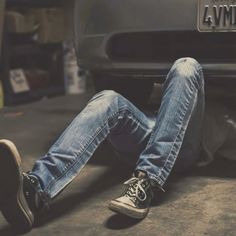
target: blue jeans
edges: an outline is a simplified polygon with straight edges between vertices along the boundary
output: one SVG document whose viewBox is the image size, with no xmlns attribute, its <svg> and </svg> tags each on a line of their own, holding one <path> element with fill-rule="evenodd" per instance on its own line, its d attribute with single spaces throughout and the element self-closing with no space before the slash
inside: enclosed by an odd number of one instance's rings
<svg viewBox="0 0 236 236">
<path fill-rule="evenodd" d="M 200 64 L 195 60 L 191 58 L 181 58 L 175 62 L 167 76 L 163 86 L 163 92 L 162 101 L 158 112 L 151 117 L 147 116 L 124 97 L 113 91 L 104 91 L 97 94 L 90 100 L 85 108 L 74 120 L 50 149 L 47 154 L 36 162 L 30 174 L 38 178 L 39 182 L 37 191 L 51 199 L 64 189 L 78 174 L 91 157 L 101 142 L 107 139 L 118 153 L 128 160 L 136 163 L 135 170 L 142 170 L 146 172 L 154 184 L 163 186 L 172 170 L 175 164 L 175 169 L 182 170 L 187 169 L 197 160 L 201 145 L 201 134 L 204 109 L 204 80 L 202 70 Z"/>
</svg>

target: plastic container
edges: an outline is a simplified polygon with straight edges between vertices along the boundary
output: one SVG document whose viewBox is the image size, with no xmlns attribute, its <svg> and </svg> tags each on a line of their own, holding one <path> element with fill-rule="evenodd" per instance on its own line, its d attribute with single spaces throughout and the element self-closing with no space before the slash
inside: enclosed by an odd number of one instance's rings
<svg viewBox="0 0 236 236">
<path fill-rule="evenodd" d="M 81 94 L 85 92 L 86 90 L 86 73 L 78 67 L 76 57 L 75 50 L 73 44 L 74 43 L 66 42 L 64 45 L 64 69 L 65 75 L 66 93 L 69 94 Z"/>
</svg>

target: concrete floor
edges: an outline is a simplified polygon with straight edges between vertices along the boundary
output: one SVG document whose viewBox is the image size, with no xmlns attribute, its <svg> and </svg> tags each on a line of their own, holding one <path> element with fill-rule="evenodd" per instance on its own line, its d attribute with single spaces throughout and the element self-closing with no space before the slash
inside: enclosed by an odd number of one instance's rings
<svg viewBox="0 0 236 236">
<path fill-rule="evenodd" d="M 136 221 L 115 214 L 107 209 L 108 201 L 120 194 L 123 181 L 130 176 L 131 170 L 125 168 L 116 158 L 108 144 L 103 144 L 95 154 L 93 158 L 78 177 L 52 204 L 50 212 L 42 216 L 37 226 L 26 235 L 32 236 L 45 235 L 66 235 L 70 236 L 79 235 L 142 235 L 169 236 L 184 235 L 189 236 L 193 235 L 236 236 L 236 163 L 223 160 L 215 161 L 211 166 L 201 169 L 196 169 L 187 174 L 180 176 L 173 176 L 169 179 L 168 190 L 165 194 L 160 194 L 154 203 L 147 218 L 142 221 Z M 12 108 L 6 108 L 0 112 L 0 137 L 14 140 L 22 156 L 24 170 L 29 170 L 36 159 L 43 155 L 61 132 L 72 119 L 83 107 L 91 94 L 85 95 L 69 96 L 43 100 L 33 103 Z M 6 236 L 15 235 L 0 213 L 0 236 Z"/>
</svg>

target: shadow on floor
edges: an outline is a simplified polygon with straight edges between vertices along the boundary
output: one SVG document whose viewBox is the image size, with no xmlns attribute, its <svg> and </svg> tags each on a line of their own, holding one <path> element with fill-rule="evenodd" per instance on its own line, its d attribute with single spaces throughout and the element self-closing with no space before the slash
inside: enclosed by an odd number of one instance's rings
<svg viewBox="0 0 236 236">
<path fill-rule="evenodd" d="M 8 226 L 4 226 L 4 227 L 0 229 L 0 235 L 3 236 L 13 236 L 18 235 L 20 234 L 16 234 L 13 230 L 14 229 L 11 229 L 10 225 Z"/>
<path fill-rule="evenodd" d="M 56 201 L 52 204 L 50 212 L 44 214 L 39 217 L 40 220 L 37 222 L 36 227 L 41 227 L 62 217 L 75 209 L 76 206 L 84 207 L 84 203 L 97 194 L 102 192 L 121 183 L 131 176 L 132 170 L 123 166 L 119 161 L 115 161 L 115 157 L 110 148 L 108 148 L 105 142 L 97 151 L 92 160 L 92 163 L 96 165 L 108 165 L 110 168 L 98 178 L 94 178 L 93 182 L 84 192 L 72 193 L 67 195 L 63 198 Z M 236 162 L 218 159 L 207 167 L 201 168 L 195 168 L 192 172 L 176 175 L 172 175 L 169 180 L 169 186 L 167 183 L 168 192 L 164 193 L 158 190 L 155 192 L 158 196 L 151 205 L 154 206 L 174 200 L 177 196 L 172 194 L 176 184 L 181 182 L 185 177 L 200 177 L 204 176 L 222 178 L 236 178 Z M 104 226 L 109 229 L 114 230 L 126 229 L 138 224 L 141 220 L 136 220 L 120 215 L 114 214 L 105 221 Z M 7 236 L 11 236 L 16 235 L 9 226 L 0 229 L 0 235 Z M 122 170 L 122 174 L 121 176 L 120 170 Z"/>
<path fill-rule="evenodd" d="M 39 220 L 36 225 L 36 227 L 40 227 L 44 225 L 48 224 L 70 212 L 80 205 L 80 209 L 82 209 L 84 205 L 89 199 L 94 197 L 95 196 L 99 193 L 101 193 L 114 186 L 121 183 L 127 178 L 128 172 L 127 170 L 127 174 L 125 169 L 122 169 L 122 172 L 123 176 L 119 175 L 119 168 L 113 166 L 113 168 L 111 165 L 111 169 L 102 174 L 103 175 L 98 178 L 94 178 L 94 180 L 91 185 L 87 187 L 85 192 L 72 193 L 63 198 L 56 201 L 51 205 L 50 210 L 48 213 L 40 215 Z"/>
<path fill-rule="evenodd" d="M 202 167 L 194 168 L 196 169 L 190 174 L 188 175 L 197 176 L 206 176 L 210 177 L 227 178 L 231 178 L 236 179 L 236 161 L 233 161 L 222 158 L 217 158 L 216 160 L 212 162 L 213 163 L 206 167 Z"/>
<path fill-rule="evenodd" d="M 111 169 L 105 172 L 100 178 L 95 180 L 88 188 L 89 190 L 85 192 L 72 194 L 58 201 L 52 205 L 52 213 L 45 215 L 41 218 L 42 220 L 38 222 L 37 227 L 39 227 L 49 223 L 54 220 L 61 217 L 65 214 L 68 213 L 81 203 L 85 203 L 89 199 L 93 197 L 98 193 L 105 191 L 111 187 L 113 187 L 118 184 L 120 184 L 125 180 L 130 177 L 132 171 L 129 167 L 125 168 L 119 161 L 117 161 L 110 147 L 106 147 L 108 146 L 105 142 L 96 152 L 95 157 L 91 161 L 94 165 L 107 165 L 111 167 Z M 166 188 L 169 192 L 164 193 L 160 190 L 155 190 L 155 195 L 159 195 L 157 199 L 156 197 L 152 203 L 152 206 L 156 206 L 173 200 L 172 191 L 173 187 L 177 183 L 181 182 L 182 179 L 186 177 L 200 177 L 204 176 L 222 178 L 236 178 L 236 162 L 224 160 L 225 159 L 218 159 L 210 165 L 206 167 L 202 168 L 196 168 L 191 171 L 187 173 L 179 174 L 175 174 L 170 177 L 169 182 L 171 184 L 167 184 Z M 139 220 L 134 220 L 127 217 L 121 216 L 114 213 L 105 223 L 105 227 L 116 230 L 128 228 L 140 222 Z M 119 174 L 122 168 L 122 176 Z M 100 158 L 95 158 L 98 156 Z"/>
<path fill-rule="evenodd" d="M 124 216 L 117 214 L 115 214 L 108 218 L 104 225 L 105 225 L 106 228 L 113 230 L 117 230 L 126 229 L 132 227 L 142 221 L 143 220 L 134 219 Z"/>
<path fill-rule="evenodd" d="M 176 186 L 177 184 L 181 184 L 184 180 L 185 178 L 194 177 L 206 177 L 224 179 L 235 179 L 236 181 L 236 161 L 233 161 L 222 158 L 218 158 L 215 160 L 209 165 L 205 167 L 195 167 L 183 173 L 175 173 L 170 176 L 167 182 L 164 187 L 166 191 L 166 193 L 161 192 L 163 191 L 157 190 L 155 193 L 155 195 L 159 196 L 152 201 L 152 206 L 156 206 L 171 201 L 176 200 L 177 195 L 174 196 L 172 195 L 173 191 L 178 191 L 183 193 L 189 191 L 193 192 L 194 191 L 194 187 L 192 185 L 191 190 L 187 190 L 189 189 L 191 185 L 186 186 L 182 186 L 183 189 L 180 191 Z M 208 184 L 203 181 L 201 181 L 201 185 L 203 188 L 205 184 Z M 200 186 L 198 182 L 198 190 Z"/>
</svg>

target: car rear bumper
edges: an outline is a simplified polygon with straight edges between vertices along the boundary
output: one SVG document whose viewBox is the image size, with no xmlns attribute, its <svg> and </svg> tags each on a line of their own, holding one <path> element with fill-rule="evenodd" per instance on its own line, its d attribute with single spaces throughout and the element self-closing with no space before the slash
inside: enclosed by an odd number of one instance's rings
<svg viewBox="0 0 236 236">
<path fill-rule="evenodd" d="M 146 59 L 142 55 L 135 55 L 129 54 L 130 58 L 126 55 L 118 57 L 115 57 L 109 54 L 109 40 L 113 37 L 109 37 L 106 35 L 94 37 L 86 37 L 82 42 L 82 44 L 78 58 L 78 64 L 85 69 L 99 73 L 104 73 L 116 76 L 124 77 L 127 76 L 131 77 L 152 79 L 165 77 L 175 60 L 181 57 L 194 57 L 202 66 L 206 77 L 210 79 L 215 78 L 236 79 L 236 52 L 234 57 L 233 45 L 227 45 L 233 47 L 226 49 L 224 48 L 220 49 L 220 44 L 211 57 L 201 58 L 195 56 L 194 53 L 188 53 L 169 51 L 166 56 L 154 58 L 152 61 L 150 58 Z M 196 53 L 199 54 L 199 48 L 193 46 L 193 50 L 196 50 Z M 207 53 L 207 49 L 203 56 L 210 53 L 211 49 Z M 144 44 L 142 48 L 146 48 Z M 213 51 L 214 49 L 217 45 L 214 45 Z M 203 45 L 202 49 L 204 49 Z"/>
<path fill-rule="evenodd" d="M 128 63 L 108 62 L 108 63 L 105 62 L 101 63 L 97 63 L 95 67 L 93 63 L 91 65 L 87 64 L 89 70 L 95 73 L 100 73 L 109 75 L 117 77 L 132 77 L 138 79 L 153 79 L 151 80 L 161 79 L 166 76 L 171 67 L 173 63 Z M 204 73 L 204 76 L 208 79 L 236 79 L 236 64 L 224 64 L 220 63 L 216 64 L 207 64 L 203 63 L 202 65 Z"/>
<path fill-rule="evenodd" d="M 131 0 L 127 2 L 113 1 L 77 0 L 75 10 L 75 42 L 79 66 L 91 71 L 100 72 L 122 77 L 128 75 L 137 78 L 148 78 L 152 79 L 164 77 L 167 73 L 175 60 L 181 57 L 193 57 L 201 64 L 204 70 L 204 74 L 209 78 L 236 78 L 236 33 L 201 33 L 197 31 L 197 0 L 192 1 L 186 0 L 177 1 L 165 0 L 156 1 L 152 0 L 143 1 L 137 0 Z"/>
</svg>

